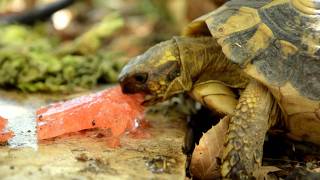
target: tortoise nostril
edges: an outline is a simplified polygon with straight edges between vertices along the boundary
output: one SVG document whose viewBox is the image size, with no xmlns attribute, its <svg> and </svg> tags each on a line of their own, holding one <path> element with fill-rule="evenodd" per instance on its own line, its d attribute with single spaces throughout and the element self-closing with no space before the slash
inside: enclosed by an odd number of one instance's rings
<svg viewBox="0 0 320 180">
<path fill-rule="evenodd" d="M 147 73 L 137 73 L 139 74 L 135 74 L 134 77 L 135 81 L 141 84 L 145 83 L 147 81 L 148 75 Z"/>
</svg>

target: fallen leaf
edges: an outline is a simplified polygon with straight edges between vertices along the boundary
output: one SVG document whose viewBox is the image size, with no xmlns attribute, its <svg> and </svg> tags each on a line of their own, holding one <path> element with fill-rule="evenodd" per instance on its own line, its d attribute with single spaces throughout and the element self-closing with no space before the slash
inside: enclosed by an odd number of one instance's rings
<svg viewBox="0 0 320 180">
<path fill-rule="evenodd" d="M 273 166 L 263 166 L 259 168 L 253 172 L 253 176 L 258 180 L 269 180 L 273 179 L 272 177 L 268 175 L 268 173 L 282 170 L 277 167 Z"/>
<path fill-rule="evenodd" d="M 212 179 L 220 177 L 220 166 L 218 160 L 222 158 L 222 156 L 224 145 L 225 136 L 227 132 L 229 121 L 229 116 L 225 116 L 216 126 L 213 126 L 210 130 L 203 134 L 202 138 L 200 140 L 199 144 L 195 148 L 192 156 L 190 168 L 191 174 L 195 177 L 201 179 Z"/>
<path fill-rule="evenodd" d="M 313 172 L 320 173 L 320 168 L 316 168 L 312 170 Z"/>
</svg>

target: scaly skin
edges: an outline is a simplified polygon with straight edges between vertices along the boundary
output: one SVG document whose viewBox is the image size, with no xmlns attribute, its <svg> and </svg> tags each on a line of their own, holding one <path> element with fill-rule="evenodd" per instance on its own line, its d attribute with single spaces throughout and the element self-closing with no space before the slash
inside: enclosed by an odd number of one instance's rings
<svg viewBox="0 0 320 180">
<path fill-rule="evenodd" d="M 251 81 L 248 85 L 245 90 L 241 95 L 239 102 L 230 121 L 229 127 L 226 138 L 225 149 L 223 155 L 222 176 L 234 179 L 250 179 L 253 171 L 261 166 L 262 159 L 263 145 L 266 133 L 270 126 L 276 119 L 271 119 L 273 111 L 277 106 L 270 92 L 262 85 L 255 81 Z"/>
<path fill-rule="evenodd" d="M 239 66 L 228 61 L 223 54 L 220 47 L 215 40 L 209 37 L 199 38 L 175 37 L 173 40 L 167 41 L 153 47 L 143 54 L 130 61 L 124 68 L 120 74 L 119 81 L 125 93 L 132 93 L 143 92 L 152 95 L 152 99 L 147 101 L 153 103 L 164 100 L 175 94 L 187 91 L 197 100 L 211 109 L 220 113 L 233 116 L 231 120 L 229 131 L 226 138 L 226 146 L 224 159 L 222 169 L 222 176 L 228 178 L 246 178 L 250 177 L 254 169 L 261 165 L 262 153 L 262 147 L 264 140 L 265 134 L 269 127 L 269 116 L 272 114 L 275 104 L 272 96 L 264 86 L 254 81 L 248 85 L 249 78 L 244 75 Z M 239 102 L 234 112 L 232 111 L 237 103 L 237 98 L 231 89 L 236 89 L 240 90 L 246 88 L 242 94 Z"/>
<path fill-rule="evenodd" d="M 320 0 L 274 0 L 262 1 L 256 0 L 252 1 L 231 1 L 220 9 L 199 18 L 189 25 L 184 34 L 190 38 L 174 38 L 172 43 L 168 41 L 152 48 L 144 54 L 131 62 L 124 70 L 120 77 L 120 81 L 125 93 L 145 92 L 154 96 L 153 102 L 164 100 L 175 94 L 187 91 L 194 98 L 211 109 L 223 114 L 227 114 L 232 117 L 227 135 L 223 159 L 222 174 L 223 178 L 242 179 L 250 179 L 254 171 L 261 166 L 262 150 L 265 135 L 270 126 L 277 124 L 285 126 L 289 132 L 289 136 L 298 140 L 308 141 L 319 144 L 319 84 L 318 63 L 319 55 L 318 46 L 320 41 L 318 37 L 319 29 L 308 26 L 319 21 Z M 288 18 L 288 23 L 281 23 L 284 18 Z M 243 77 L 243 70 L 250 78 Z M 257 80 L 247 84 L 249 79 Z M 202 38 L 191 38 L 190 36 L 197 37 L 206 36 Z M 282 106 L 280 111 L 277 102 Z M 222 48 L 218 46 L 216 42 L 220 44 Z M 234 111 L 231 110 L 237 104 Z"/>
<path fill-rule="evenodd" d="M 211 37 L 201 37 L 197 38 L 183 37 L 174 37 L 173 39 L 159 43 L 145 52 L 145 53 L 132 59 L 122 70 L 119 76 L 119 81 L 124 93 L 133 93 L 144 92 L 153 96 L 152 103 L 162 101 L 167 99 L 173 95 L 184 92 L 189 92 L 197 84 L 205 83 L 212 80 L 219 81 L 226 86 L 234 88 L 244 88 L 248 81 L 248 77 L 244 74 L 239 66 L 226 59 L 219 44 Z"/>
</svg>

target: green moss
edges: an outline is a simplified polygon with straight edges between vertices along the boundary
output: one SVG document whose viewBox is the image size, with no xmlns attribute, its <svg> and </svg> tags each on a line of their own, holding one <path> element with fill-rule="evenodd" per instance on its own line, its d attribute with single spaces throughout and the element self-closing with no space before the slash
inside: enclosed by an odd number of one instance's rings
<svg viewBox="0 0 320 180">
<path fill-rule="evenodd" d="M 0 40 L 0 86 L 5 87 L 14 87 L 23 91 L 34 92 L 38 91 L 55 92 L 66 92 L 75 91 L 92 88 L 102 79 L 105 83 L 116 82 L 118 73 L 123 64 L 118 62 L 119 54 L 108 52 L 100 52 L 101 43 L 102 39 L 112 34 L 116 29 L 120 28 L 123 24 L 122 18 L 115 14 L 108 16 L 98 24 L 94 26 L 87 32 L 75 40 L 65 45 L 57 42 L 57 38 L 51 38 L 49 35 L 39 31 L 39 26 L 33 28 L 15 25 L 4 26 L 0 28 L 0 32 L 3 36 Z"/>
</svg>

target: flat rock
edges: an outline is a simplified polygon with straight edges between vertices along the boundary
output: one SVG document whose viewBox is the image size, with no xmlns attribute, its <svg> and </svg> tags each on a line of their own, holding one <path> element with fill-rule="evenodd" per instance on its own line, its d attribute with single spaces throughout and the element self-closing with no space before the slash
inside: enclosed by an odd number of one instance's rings
<svg viewBox="0 0 320 180">
<path fill-rule="evenodd" d="M 111 139 L 102 135 L 101 130 L 90 130 L 78 132 L 47 140 L 43 140 L 38 142 L 36 138 L 34 113 L 36 108 L 49 102 L 60 99 L 56 97 L 37 95 L 22 95 L 15 93 L 0 92 L 0 114 L 7 118 L 11 129 L 18 130 L 15 137 L 6 145 L 0 147 L 0 175 L 1 179 L 88 179 L 185 179 L 185 166 L 186 158 L 181 149 L 185 131 L 185 122 L 181 118 L 159 115 L 153 115 L 148 117 L 151 127 L 144 130 L 148 136 L 141 137 L 128 134 L 121 138 L 121 147 L 117 148 L 108 148 L 107 143 Z"/>
</svg>

